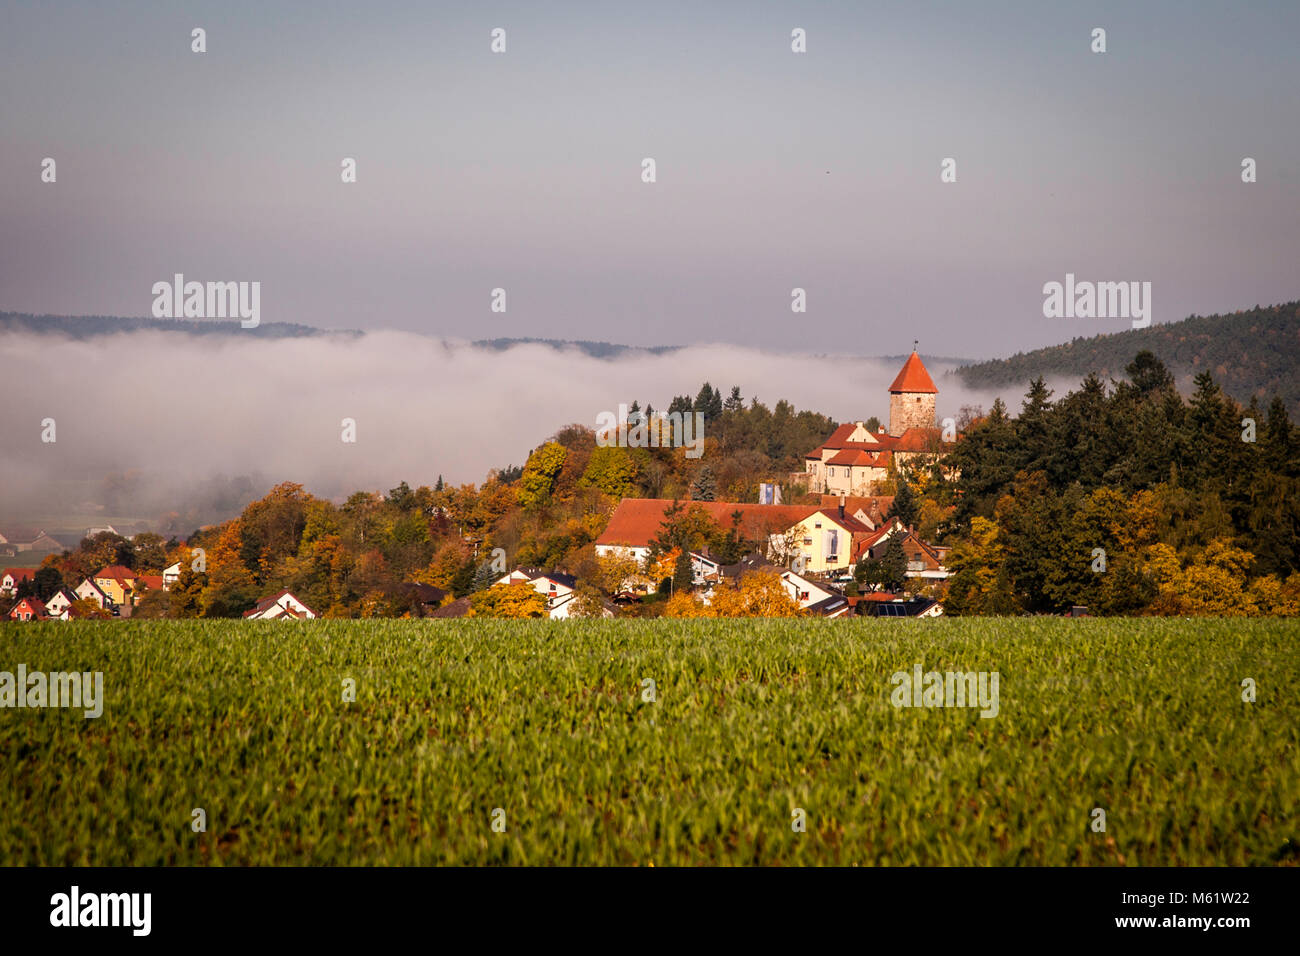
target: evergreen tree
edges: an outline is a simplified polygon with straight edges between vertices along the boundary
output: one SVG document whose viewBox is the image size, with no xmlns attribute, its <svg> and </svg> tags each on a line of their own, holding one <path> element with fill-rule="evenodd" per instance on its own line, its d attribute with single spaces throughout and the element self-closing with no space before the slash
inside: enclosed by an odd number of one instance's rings
<svg viewBox="0 0 1300 956">
<path fill-rule="evenodd" d="M 726 400 L 723 407 L 724 411 L 733 412 L 742 412 L 745 406 L 739 386 L 733 386 L 729 396 Z"/>
<path fill-rule="evenodd" d="M 34 576 L 34 594 L 43 602 L 48 602 L 58 591 L 64 587 L 62 575 L 57 568 L 45 566 L 38 569 Z"/>
<path fill-rule="evenodd" d="M 483 561 L 477 568 L 474 573 L 471 585 L 471 591 L 475 593 L 493 585 L 500 576 L 493 568 L 491 561 Z"/>
<path fill-rule="evenodd" d="M 705 501 L 714 501 L 716 497 L 716 482 L 711 467 L 707 464 L 701 466 L 691 486 L 692 500 Z"/>
<path fill-rule="evenodd" d="M 897 533 L 890 536 L 880 559 L 880 575 L 881 583 L 887 590 L 898 591 L 903 587 L 906 581 L 907 560 L 902 545 L 902 535 Z"/>
<path fill-rule="evenodd" d="M 706 381 L 702 386 L 694 402 L 692 411 L 703 413 L 706 425 L 712 424 L 721 415 L 723 408 L 723 402 L 719 391 Z"/>
<path fill-rule="evenodd" d="M 892 507 L 892 513 L 907 527 L 912 529 L 915 525 L 918 517 L 919 507 L 915 494 L 905 476 L 899 473 L 896 480 L 896 491 Z"/>
<path fill-rule="evenodd" d="M 683 546 L 677 557 L 672 580 L 672 589 L 673 593 L 689 592 L 692 587 L 693 575 L 690 552 Z"/>
</svg>

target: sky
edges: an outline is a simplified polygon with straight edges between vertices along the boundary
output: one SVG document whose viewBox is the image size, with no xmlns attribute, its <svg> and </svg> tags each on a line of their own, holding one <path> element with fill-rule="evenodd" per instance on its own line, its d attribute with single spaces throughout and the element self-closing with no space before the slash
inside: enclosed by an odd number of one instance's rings
<svg viewBox="0 0 1300 956">
<path fill-rule="evenodd" d="M 181 273 L 195 281 L 260 281 L 263 320 L 468 338 L 531 336 L 644 345 L 728 343 L 773 350 L 897 356 L 919 338 L 923 354 L 986 358 L 1128 327 L 1128 320 L 1044 318 L 1044 283 L 1064 280 L 1151 281 L 1154 322 L 1297 299 L 1300 238 L 1300 3 L 1079 3 L 558 3 L 3 3 L 0 20 L 0 309 L 33 313 L 149 315 L 153 284 Z M 1242 158 L 1256 159 L 1258 182 L 1241 182 Z M 192 28 L 206 29 L 207 53 L 191 52 Z M 357 160 L 357 183 L 340 181 L 343 158 Z M 956 159 L 956 183 L 940 182 L 940 162 Z M 806 289 L 807 313 L 791 312 L 793 288 Z M 807 53 L 791 52 L 792 29 L 806 30 Z M 43 158 L 56 159 L 57 182 L 41 182 Z M 491 30 L 505 29 L 506 52 L 491 53 Z M 506 289 L 506 312 L 491 312 L 492 289 Z M 1095 27 L 1106 29 L 1106 53 L 1091 52 Z M 655 159 L 657 182 L 642 182 L 643 158 Z"/>
</svg>

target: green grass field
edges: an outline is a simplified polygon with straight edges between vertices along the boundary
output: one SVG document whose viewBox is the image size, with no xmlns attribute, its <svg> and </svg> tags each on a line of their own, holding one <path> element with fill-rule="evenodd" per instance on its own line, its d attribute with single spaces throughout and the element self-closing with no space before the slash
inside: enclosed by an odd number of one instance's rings
<svg viewBox="0 0 1300 956">
<path fill-rule="evenodd" d="M 1296 865 L 1300 858 L 1300 621 L 1006 619 L 913 621 L 339 622 L 85 622 L 0 626 L 0 671 L 102 670 L 106 702 L 98 720 L 67 710 L 0 709 L 0 862 L 7 864 L 770 864 Z M 989 720 L 970 709 L 892 707 L 890 675 L 920 662 L 926 670 L 998 671 L 999 713 Z M 206 833 L 191 830 L 193 808 L 206 811 Z M 792 830 L 792 809 L 806 811 L 806 833 Z M 1257 700 L 1242 701 L 1244 678 L 1257 682 Z M 1106 811 L 1106 832 L 1090 828 L 1097 807 Z M 645 678 L 655 681 L 656 702 L 642 701 Z M 357 681 L 355 703 L 342 700 L 347 678 Z M 495 808 L 504 810 L 505 832 L 491 828 Z"/>
</svg>

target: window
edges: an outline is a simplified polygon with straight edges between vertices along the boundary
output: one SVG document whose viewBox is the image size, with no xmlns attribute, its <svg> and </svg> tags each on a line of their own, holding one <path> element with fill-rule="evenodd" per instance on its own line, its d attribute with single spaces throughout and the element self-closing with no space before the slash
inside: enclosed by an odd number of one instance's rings
<svg viewBox="0 0 1300 956">
<path fill-rule="evenodd" d="M 829 467 L 828 470 L 828 474 L 831 478 L 835 476 L 835 471 L 834 467 Z"/>
</svg>

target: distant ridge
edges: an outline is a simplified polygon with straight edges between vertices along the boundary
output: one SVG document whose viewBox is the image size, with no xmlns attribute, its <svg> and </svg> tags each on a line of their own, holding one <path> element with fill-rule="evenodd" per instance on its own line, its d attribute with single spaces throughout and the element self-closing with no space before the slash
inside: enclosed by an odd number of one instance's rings
<svg viewBox="0 0 1300 956">
<path fill-rule="evenodd" d="M 1293 414 L 1300 413 L 1300 300 L 1227 314 L 1189 317 L 1181 321 L 1083 338 L 1002 359 L 970 364 L 950 372 L 971 388 L 998 388 L 1013 384 L 1026 385 L 1036 377 L 1065 377 L 1077 383 L 1092 372 L 1104 380 L 1122 377 L 1137 351 L 1151 350 L 1173 373 L 1181 391 L 1189 392 L 1191 380 L 1197 373 L 1208 369 L 1222 389 L 1244 405 L 1254 393 L 1265 402 L 1278 394 Z"/>
<path fill-rule="evenodd" d="M 498 338 L 473 341 L 475 346 L 501 351 L 517 345 L 533 344 L 542 345 L 556 349 L 575 348 L 592 357 L 599 358 L 611 358 L 630 353 L 668 354 L 679 350 L 683 346 L 627 346 L 600 341 L 578 340 L 559 340 L 540 338 L 521 337 L 517 338 Z"/>
<path fill-rule="evenodd" d="M 299 324 L 278 322 L 262 323 L 251 329 L 243 329 L 238 320 L 180 319 L 162 319 L 147 317 L 37 315 L 13 312 L 0 312 L 0 331 L 22 331 L 40 334 L 56 334 L 75 339 L 132 331 L 164 331 L 195 335 L 239 335 L 266 338 L 285 338 L 327 335 L 361 335 L 355 331 L 332 331 Z"/>
</svg>

